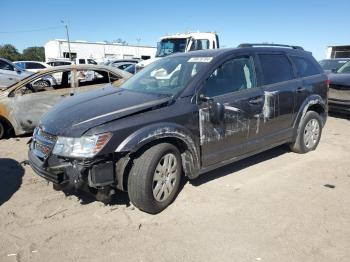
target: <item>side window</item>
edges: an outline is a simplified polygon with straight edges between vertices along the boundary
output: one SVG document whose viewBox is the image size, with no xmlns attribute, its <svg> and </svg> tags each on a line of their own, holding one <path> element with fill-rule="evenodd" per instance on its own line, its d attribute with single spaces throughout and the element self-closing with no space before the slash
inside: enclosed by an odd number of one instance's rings
<svg viewBox="0 0 350 262">
<path fill-rule="evenodd" d="M 25 69 L 25 63 L 21 62 L 17 62 L 16 65 L 22 69 Z"/>
<path fill-rule="evenodd" d="M 123 64 L 119 66 L 116 68 L 123 70 L 127 68 L 127 67 L 131 65 L 132 64 Z"/>
<path fill-rule="evenodd" d="M 276 83 L 290 80 L 294 78 L 293 75 L 292 67 L 288 59 L 285 55 L 279 54 L 262 54 L 258 56 L 261 64 L 264 81 L 264 84 L 267 85 Z"/>
<path fill-rule="evenodd" d="M 192 44 L 191 49 L 190 47 L 190 51 L 199 50 L 204 50 L 209 49 L 209 40 L 205 39 L 199 39 L 195 40 Z"/>
<path fill-rule="evenodd" d="M 84 86 L 100 84 L 109 83 L 110 81 L 108 72 L 104 71 L 96 70 L 78 70 L 77 73 L 77 77 L 79 85 L 80 86 Z"/>
<path fill-rule="evenodd" d="M 85 64 L 85 59 L 79 59 L 79 64 Z"/>
<path fill-rule="evenodd" d="M 37 63 L 27 62 L 26 64 L 26 68 L 29 69 L 42 69 L 47 68 L 41 64 Z"/>
<path fill-rule="evenodd" d="M 233 59 L 227 62 L 226 62 L 216 69 L 206 81 L 203 88 L 202 93 L 206 96 L 213 97 L 242 90 L 256 87 L 256 83 L 254 67 L 253 60 L 250 56 Z"/>
<path fill-rule="evenodd" d="M 88 64 L 92 64 L 97 65 L 97 62 L 95 60 L 91 59 L 87 59 Z"/>
<path fill-rule="evenodd" d="M 13 66 L 8 63 L 4 61 L 0 60 L 0 69 L 5 70 L 14 71 L 14 70 Z"/>
<path fill-rule="evenodd" d="M 35 93 L 63 89 L 72 87 L 71 86 L 71 71 L 69 70 L 67 71 L 61 71 L 50 74 L 47 74 L 40 77 L 34 79 L 30 82 L 21 88 L 17 90 L 16 91 L 17 94 L 22 94 Z"/>
<path fill-rule="evenodd" d="M 320 73 L 319 69 L 308 59 L 303 57 L 292 56 L 291 58 L 297 70 L 298 76 L 303 77 L 305 77 L 315 75 Z"/>
</svg>

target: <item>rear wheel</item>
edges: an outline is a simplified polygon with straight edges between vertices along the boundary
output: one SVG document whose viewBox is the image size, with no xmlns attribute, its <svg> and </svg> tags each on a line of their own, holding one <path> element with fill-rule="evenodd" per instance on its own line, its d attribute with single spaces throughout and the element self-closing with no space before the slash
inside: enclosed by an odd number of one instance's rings
<svg viewBox="0 0 350 262">
<path fill-rule="evenodd" d="M 132 203 L 141 210 L 154 214 L 162 211 L 173 201 L 178 191 L 181 177 L 182 169 L 181 159 L 179 150 L 171 144 L 167 143 L 162 143 L 145 150 L 142 155 L 135 159 L 128 180 L 128 189 L 129 197 Z"/>
<path fill-rule="evenodd" d="M 322 120 L 319 114 L 313 111 L 308 111 L 305 116 L 301 121 L 300 129 L 295 142 L 290 145 L 291 150 L 298 153 L 306 153 L 310 151 L 315 150 L 319 143 L 322 131 Z"/>
</svg>

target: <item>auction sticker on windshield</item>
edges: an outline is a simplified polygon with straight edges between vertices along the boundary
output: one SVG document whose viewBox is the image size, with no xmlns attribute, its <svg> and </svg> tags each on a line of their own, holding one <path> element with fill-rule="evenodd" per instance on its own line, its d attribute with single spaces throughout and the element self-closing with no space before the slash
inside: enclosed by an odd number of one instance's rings
<svg viewBox="0 0 350 262">
<path fill-rule="evenodd" d="M 189 59 L 188 62 L 195 62 L 204 63 L 208 63 L 214 58 L 212 57 L 193 57 Z"/>
</svg>

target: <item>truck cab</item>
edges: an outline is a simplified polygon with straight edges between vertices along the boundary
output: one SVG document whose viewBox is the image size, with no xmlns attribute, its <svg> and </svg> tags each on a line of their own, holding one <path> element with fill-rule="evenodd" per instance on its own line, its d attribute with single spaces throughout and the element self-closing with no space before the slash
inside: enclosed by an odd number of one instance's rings
<svg viewBox="0 0 350 262">
<path fill-rule="evenodd" d="M 198 33 L 186 33 L 170 35 L 164 36 L 160 38 L 160 42 L 158 42 L 157 46 L 157 50 L 155 58 L 146 60 L 141 62 L 137 64 L 137 68 L 141 69 L 160 58 L 173 54 L 200 50 L 215 49 L 219 48 L 219 39 L 217 34 L 210 32 L 206 33 L 202 33 L 196 32 Z"/>
</svg>

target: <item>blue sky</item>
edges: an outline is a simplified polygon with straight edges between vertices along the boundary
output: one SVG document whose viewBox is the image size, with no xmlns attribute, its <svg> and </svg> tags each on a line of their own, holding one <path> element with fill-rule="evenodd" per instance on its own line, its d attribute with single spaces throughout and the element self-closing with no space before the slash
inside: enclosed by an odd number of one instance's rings
<svg viewBox="0 0 350 262">
<path fill-rule="evenodd" d="M 221 45 L 227 47 L 233 47 L 243 42 L 268 42 L 300 45 L 312 52 L 317 59 L 324 58 L 326 46 L 334 44 L 350 44 L 350 21 L 349 16 L 350 0 L 338 0 L 335 5 L 332 1 L 303 1 L 299 0 L 289 1 L 260 1 L 256 0 L 244 1 L 205 0 L 199 1 L 167 1 L 163 0 L 149 1 L 133 0 L 129 1 L 95 0 L 76 1 L 70 0 L 34 0 L 28 1 L 20 0 L 12 1 L 0 0 L 1 17 L 0 30 L 0 44 L 10 43 L 15 45 L 20 51 L 29 46 L 37 46 L 44 45 L 47 41 L 58 38 L 65 38 L 65 32 L 60 20 L 68 21 L 71 40 L 82 40 L 93 41 L 114 40 L 120 38 L 130 43 L 137 43 L 137 38 L 141 38 L 140 44 L 151 45 L 155 46 L 158 38 L 167 33 L 173 33 L 189 31 L 215 31 L 219 34 Z"/>
</svg>

